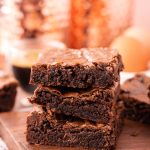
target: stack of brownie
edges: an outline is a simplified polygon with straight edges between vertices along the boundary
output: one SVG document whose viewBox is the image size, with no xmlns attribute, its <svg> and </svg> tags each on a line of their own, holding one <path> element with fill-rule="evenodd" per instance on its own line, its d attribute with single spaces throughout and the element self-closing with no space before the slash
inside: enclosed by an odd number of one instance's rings
<svg viewBox="0 0 150 150">
<path fill-rule="evenodd" d="M 117 138 L 120 132 L 122 124 L 123 113 L 121 104 L 117 104 L 117 100 L 120 90 L 120 72 L 123 68 L 121 57 L 116 50 L 104 48 L 95 48 L 91 49 L 85 49 L 75 50 L 71 49 L 59 50 L 52 50 L 42 53 L 37 63 L 32 66 L 30 83 L 38 86 L 31 98 L 29 98 L 30 102 L 34 104 L 35 110 L 27 117 L 27 141 L 32 144 L 38 144 L 56 146 L 79 147 L 101 149 L 111 149 L 115 147 Z"/>
</svg>

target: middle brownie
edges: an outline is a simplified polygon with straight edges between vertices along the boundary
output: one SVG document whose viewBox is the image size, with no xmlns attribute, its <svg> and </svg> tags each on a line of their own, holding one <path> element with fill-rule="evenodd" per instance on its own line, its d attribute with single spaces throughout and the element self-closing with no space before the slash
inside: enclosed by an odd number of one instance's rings
<svg viewBox="0 0 150 150">
<path fill-rule="evenodd" d="M 104 89 L 98 88 L 82 90 L 81 89 L 61 88 L 44 87 L 40 86 L 35 90 L 34 95 L 28 100 L 32 103 L 38 104 L 39 105 L 43 105 L 48 110 L 50 110 L 54 112 L 64 113 L 64 114 L 73 116 L 78 117 L 82 119 L 93 121 L 95 122 L 107 124 L 115 115 L 115 108 L 116 100 L 120 90 L 120 87 L 118 82 L 116 82 L 114 86 L 110 88 Z"/>
</svg>

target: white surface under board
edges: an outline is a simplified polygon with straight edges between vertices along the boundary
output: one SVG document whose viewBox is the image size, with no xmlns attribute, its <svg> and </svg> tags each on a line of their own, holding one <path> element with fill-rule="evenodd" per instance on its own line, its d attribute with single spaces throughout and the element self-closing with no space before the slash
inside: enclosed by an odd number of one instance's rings
<svg viewBox="0 0 150 150">
<path fill-rule="evenodd" d="M 120 81 L 122 85 L 127 79 L 131 78 L 136 74 L 137 74 L 138 73 L 133 73 L 123 72 L 121 74 L 121 81 Z M 150 70 L 142 72 L 140 72 L 138 74 L 142 73 L 150 77 Z"/>
</svg>

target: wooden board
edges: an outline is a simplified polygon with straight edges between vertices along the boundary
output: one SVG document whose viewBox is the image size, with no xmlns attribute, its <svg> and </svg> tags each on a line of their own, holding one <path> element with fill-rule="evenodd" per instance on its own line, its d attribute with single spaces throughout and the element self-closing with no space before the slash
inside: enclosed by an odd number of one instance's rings
<svg viewBox="0 0 150 150">
<path fill-rule="evenodd" d="M 79 148 L 63 148 L 57 147 L 43 146 L 35 145 L 37 146 L 31 145 L 29 145 L 26 141 L 25 135 L 26 129 L 26 118 L 28 113 L 22 112 L 12 112 L 10 113 L 4 113 L 0 114 L 0 135 L 4 140 L 8 146 L 10 150 L 56 150 L 79 150 Z M 119 139 L 117 146 L 117 150 L 150 150 L 150 125 L 146 125 L 135 122 L 130 121 L 126 121 L 125 124 L 123 131 Z"/>
</svg>

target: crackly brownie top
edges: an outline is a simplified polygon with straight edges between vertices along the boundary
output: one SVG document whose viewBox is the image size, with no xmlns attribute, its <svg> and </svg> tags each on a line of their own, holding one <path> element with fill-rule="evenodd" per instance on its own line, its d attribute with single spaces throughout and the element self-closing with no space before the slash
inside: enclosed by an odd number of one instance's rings
<svg viewBox="0 0 150 150">
<path fill-rule="evenodd" d="M 66 65 L 74 65 L 78 64 L 87 65 L 91 66 L 93 63 L 109 63 L 114 60 L 114 58 L 118 56 L 119 55 L 117 51 L 113 49 L 103 48 L 83 48 L 79 50 L 71 49 L 65 49 L 61 50 L 57 49 L 52 49 L 41 54 L 38 61 L 39 64 L 48 64 L 53 65 L 57 64 Z"/>
<path fill-rule="evenodd" d="M 132 78 L 127 80 L 122 86 L 122 94 L 129 97 L 129 98 L 133 98 L 142 102 L 144 102 L 150 104 L 150 77 L 148 77 L 142 74 L 136 74 L 138 75 L 134 75 L 136 76 Z"/>
<path fill-rule="evenodd" d="M 0 70 L 0 89 L 4 88 L 4 87 L 9 85 L 12 84 L 16 86 L 18 85 L 18 82 L 14 79 L 15 78 L 11 76 L 6 73 L 2 70 Z"/>
</svg>

